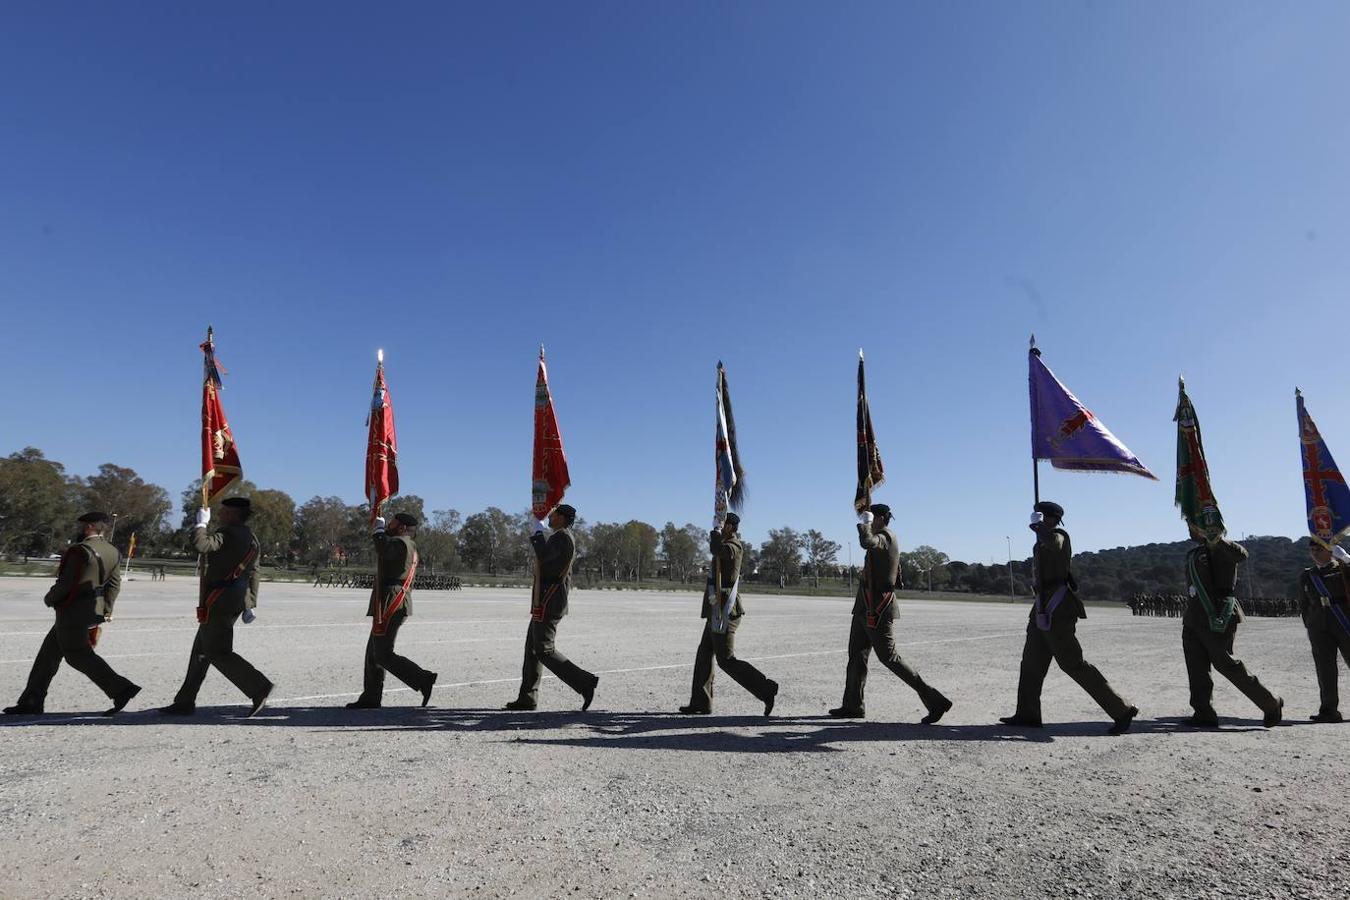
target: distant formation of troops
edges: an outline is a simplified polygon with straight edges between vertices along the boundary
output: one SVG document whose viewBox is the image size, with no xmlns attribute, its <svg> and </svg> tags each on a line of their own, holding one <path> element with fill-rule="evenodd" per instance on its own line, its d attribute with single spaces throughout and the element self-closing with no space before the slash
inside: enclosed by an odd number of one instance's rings
<svg viewBox="0 0 1350 900">
<path fill-rule="evenodd" d="M 353 588 L 357 589 L 372 590 L 376 582 L 376 572 L 341 571 L 337 573 L 316 573 L 313 587 Z M 462 579 L 458 576 L 443 574 L 431 574 L 417 573 L 412 589 L 445 591 L 462 590 Z"/>
<path fill-rule="evenodd" d="M 1178 618 L 1183 617 L 1190 598 L 1179 594 L 1141 594 L 1133 595 L 1127 602 L 1133 615 L 1140 616 Z M 1242 601 L 1244 611 L 1248 616 L 1267 617 L 1291 617 L 1303 614 L 1298 599 L 1257 597 L 1247 599 Z"/>
<path fill-rule="evenodd" d="M 199 689 L 212 666 L 246 697 L 249 717 L 259 713 L 274 690 L 273 682 L 234 650 L 233 631 L 237 620 L 251 621 L 259 593 L 258 542 L 247 523 L 252 511 L 248 498 L 223 500 L 213 528 L 210 507 L 198 511 L 192 539 L 203 560 L 196 612 L 197 629 L 183 682 L 172 703 L 159 710 L 169 716 L 193 716 Z M 55 623 L 39 647 L 26 686 L 6 715 L 43 714 L 48 688 L 62 661 L 89 677 L 112 703 L 104 715 L 119 713 L 141 690 L 95 653 L 102 626 L 111 619 L 121 586 L 120 554 L 106 539 L 110 516 L 93 511 L 80 517 L 77 537 L 61 558 L 55 582 L 43 600 L 55 612 Z M 1060 505 L 1042 500 L 1032 514 L 1034 599 L 1029 615 L 1013 714 L 1000 720 L 1010 728 L 1042 727 L 1041 689 L 1052 662 L 1078 683 L 1111 718 L 1110 735 L 1127 731 L 1139 712 L 1085 657 L 1074 630 L 1086 613 L 1071 568 L 1072 548 Z M 1261 711 L 1267 728 L 1282 723 L 1284 704 L 1234 654 L 1235 635 L 1245 615 L 1235 596 L 1238 565 L 1247 555 L 1242 545 L 1192 529 L 1194 544 L 1185 562 L 1189 591 L 1180 614 L 1194 728 L 1217 727 L 1211 672 L 1219 671 Z M 918 695 L 926 710 L 923 723 L 938 723 L 953 703 L 898 654 L 894 638 L 895 594 L 900 585 L 899 547 L 887 505 L 873 504 L 859 516 L 858 540 L 866 555 L 852 613 L 842 703 L 828 712 L 837 718 L 864 718 L 868 660 L 872 653 Z M 379 708 L 388 672 L 420 695 L 422 707 L 429 704 L 438 676 L 397 653 L 394 643 L 410 614 L 417 579 L 416 518 L 400 512 L 388 523 L 377 517 L 371 530 L 379 577 L 369 582 L 371 629 L 365 653 L 363 687 L 350 709 Z M 600 678 L 566 658 L 557 648 L 557 632 L 568 607 L 575 542 L 570 529 L 578 516 L 572 505 L 558 504 L 530 538 L 538 567 L 526 631 L 520 689 L 506 710 L 536 710 L 542 670 L 546 668 L 580 696 L 583 711 L 591 707 Z M 734 638 L 745 613 L 737 588 L 744 552 L 737 513 L 719 514 L 709 539 L 714 571 L 702 603 L 703 632 L 695 656 L 690 696 L 679 712 L 697 716 L 713 711 L 714 663 L 772 712 L 780 685 L 735 654 Z M 1320 696 L 1315 722 L 1340 722 L 1337 654 L 1350 666 L 1350 553 L 1313 544 L 1312 565 L 1300 574 L 1299 606 L 1311 648 Z M 1136 614 L 1154 606 L 1131 604 Z"/>
</svg>

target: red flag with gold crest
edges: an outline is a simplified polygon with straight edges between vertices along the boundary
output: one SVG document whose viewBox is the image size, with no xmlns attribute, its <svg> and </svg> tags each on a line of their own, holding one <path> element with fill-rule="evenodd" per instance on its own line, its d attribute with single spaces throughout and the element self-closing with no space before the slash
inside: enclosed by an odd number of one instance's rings
<svg viewBox="0 0 1350 900">
<path fill-rule="evenodd" d="M 372 523 L 379 515 L 382 503 L 400 490 L 397 465 L 397 442 L 392 404 L 383 369 L 381 350 L 378 357 L 372 400 L 368 420 L 368 442 L 365 471 L 365 495 L 370 507 L 370 516 Z"/>
<path fill-rule="evenodd" d="M 533 460 L 532 471 L 532 513 L 536 519 L 542 520 L 562 501 L 565 491 L 570 485 L 570 478 L 561 436 L 549 387 L 543 349 L 541 345 L 538 366 L 535 399 Z"/>
<path fill-rule="evenodd" d="M 233 484 L 241 478 L 242 470 L 238 452 L 220 397 L 222 387 L 221 372 L 214 351 L 213 330 L 208 328 L 207 340 L 200 347 L 204 353 L 204 375 L 202 413 L 202 498 L 204 506 L 215 502 Z"/>
</svg>

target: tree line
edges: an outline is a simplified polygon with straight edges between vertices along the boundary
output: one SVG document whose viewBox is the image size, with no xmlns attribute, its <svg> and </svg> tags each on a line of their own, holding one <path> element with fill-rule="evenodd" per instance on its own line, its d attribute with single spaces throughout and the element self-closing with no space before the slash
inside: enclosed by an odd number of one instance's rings
<svg viewBox="0 0 1350 900">
<path fill-rule="evenodd" d="M 112 541 L 125 553 L 132 533 L 137 537 L 137 556 L 190 558 L 189 534 L 200 499 L 200 484 L 195 480 L 181 492 L 182 518 L 173 523 L 171 497 L 164 488 L 144 481 L 133 469 L 108 463 L 89 476 L 70 475 L 62 465 L 31 446 L 0 460 L 0 552 L 9 558 L 46 557 L 63 549 L 75 531 L 74 518 L 84 510 L 101 509 L 117 515 Z M 232 492 L 250 496 L 254 512 L 249 524 L 257 535 L 264 565 L 309 569 L 372 565 L 368 506 L 318 495 L 298 505 L 286 492 L 243 481 Z M 426 510 L 422 497 L 404 494 L 385 503 L 384 516 L 407 511 L 422 523 L 418 536 L 419 553 L 426 572 L 528 575 L 534 559 L 527 540 L 536 523 L 528 510 L 509 512 L 494 506 L 465 516 L 455 509 Z M 707 572 L 708 531 L 694 524 L 657 526 L 637 520 L 589 523 L 580 518 L 574 529 L 579 554 L 573 571 L 597 581 L 701 583 Z M 1138 593 L 1184 593 L 1185 541 L 1076 554 L 1074 571 L 1085 599 L 1123 601 Z M 858 573 L 840 560 L 841 545 L 814 529 L 799 530 L 786 526 L 769 530 L 767 541 L 744 548 L 743 579 L 782 587 L 850 582 Z M 923 545 L 901 554 L 902 574 L 906 587 L 997 595 L 1030 595 L 1030 560 L 992 565 L 955 561 L 933 547 Z M 1299 571 L 1308 564 L 1308 538 L 1259 537 L 1245 542 L 1252 556 L 1245 566 L 1239 596 L 1293 596 Z"/>
</svg>

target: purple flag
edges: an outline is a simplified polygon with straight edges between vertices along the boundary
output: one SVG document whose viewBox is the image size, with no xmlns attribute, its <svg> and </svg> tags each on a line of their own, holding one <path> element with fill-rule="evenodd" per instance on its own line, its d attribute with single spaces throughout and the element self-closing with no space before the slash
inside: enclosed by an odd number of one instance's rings
<svg viewBox="0 0 1350 900">
<path fill-rule="evenodd" d="M 1055 468 L 1069 470 L 1128 473 L 1158 480 L 1151 472 L 1058 380 L 1040 358 L 1040 351 L 1032 347 L 1029 358 L 1029 376 L 1033 459 L 1047 459 Z"/>
</svg>

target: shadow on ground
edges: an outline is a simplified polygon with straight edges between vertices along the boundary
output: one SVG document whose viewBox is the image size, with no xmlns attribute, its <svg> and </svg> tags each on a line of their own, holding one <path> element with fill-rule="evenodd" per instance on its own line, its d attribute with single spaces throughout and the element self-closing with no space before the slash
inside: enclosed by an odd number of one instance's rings
<svg viewBox="0 0 1350 900">
<path fill-rule="evenodd" d="M 553 711 L 516 712 L 497 709 L 449 709 L 400 706 L 369 710 L 352 710 L 331 706 L 270 708 L 252 719 L 243 718 L 243 706 L 201 707 L 190 717 L 166 717 L 153 710 L 132 711 L 108 718 L 95 713 L 0 718 L 0 727 L 78 727 L 195 726 L 289 727 L 360 732 L 497 732 L 512 743 L 609 749 L 701 751 L 751 753 L 835 752 L 852 743 L 936 741 L 1022 743 L 1051 743 L 1060 738 L 1099 737 L 1105 739 L 1109 720 L 1051 723 L 1040 729 L 1007 728 L 998 724 L 923 724 L 869 720 L 839 720 L 826 716 L 690 716 L 659 712 Z M 1177 717 L 1135 721 L 1131 734 L 1197 733 Z M 1218 733 L 1265 730 L 1253 721 L 1224 719 Z"/>
</svg>

